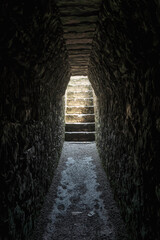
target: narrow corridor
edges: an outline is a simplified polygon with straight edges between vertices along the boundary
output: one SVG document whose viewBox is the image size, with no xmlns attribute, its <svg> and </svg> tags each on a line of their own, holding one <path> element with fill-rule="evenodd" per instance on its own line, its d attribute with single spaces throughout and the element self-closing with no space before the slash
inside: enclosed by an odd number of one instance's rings
<svg viewBox="0 0 160 240">
<path fill-rule="evenodd" d="M 127 239 L 125 235 L 124 227 L 112 195 L 106 175 L 101 165 L 95 143 L 69 143 L 65 142 L 62 153 L 61 159 L 54 178 L 48 195 L 47 196 L 41 215 L 34 234 L 34 240 L 64 240 L 62 239 L 71 240 L 73 239 L 78 240 L 84 239 L 89 240 L 95 240 L 104 239 L 110 240 Z"/>
<path fill-rule="evenodd" d="M 123 229 L 119 216 L 119 212 L 125 224 L 128 235 L 127 240 L 160 240 L 160 172 L 159 168 L 160 148 L 160 86 L 159 82 L 160 70 L 160 1 L 156 0 L 141 1 L 137 0 L 130 1 L 126 0 L 113 1 L 109 0 L 50 0 L 14 1 L 2 0 L 0 10 L 0 134 L 0 182 L 1 186 L 0 197 L 0 240 L 31 240 L 34 231 L 36 240 L 63 239 L 97 239 L 124 240 Z M 86 85 L 82 95 L 81 86 L 75 89 L 73 80 L 68 95 L 67 111 L 68 115 L 65 119 L 65 93 L 71 79 L 80 76 L 87 76 L 95 94 L 92 94 Z M 73 124 L 72 119 L 80 121 L 79 114 L 88 122 Z M 82 108 L 74 106 L 78 101 L 88 107 Z M 118 209 L 117 210 L 109 189 L 109 183 Z M 40 215 L 42 209 L 41 221 L 36 222 Z M 95 139 L 95 143 L 85 143 Z"/>
</svg>

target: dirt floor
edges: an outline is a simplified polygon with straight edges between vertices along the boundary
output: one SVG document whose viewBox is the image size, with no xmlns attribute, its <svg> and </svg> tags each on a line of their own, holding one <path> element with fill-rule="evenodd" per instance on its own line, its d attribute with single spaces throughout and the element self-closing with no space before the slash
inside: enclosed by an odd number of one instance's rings
<svg viewBox="0 0 160 240">
<path fill-rule="evenodd" d="M 125 228 L 116 205 L 105 173 L 101 165 L 95 143 L 73 143 L 65 142 L 58 168 L 57 169 L 51 186 L 42 210 L 41 215 L 37 222 L 33 236 L 33 240 L 83 240 L 81 239 L 90 240 L 97 240 L 101 239 L 108 240 L 127 240 L 127 236 L 125 232 Z"/>
</svg>

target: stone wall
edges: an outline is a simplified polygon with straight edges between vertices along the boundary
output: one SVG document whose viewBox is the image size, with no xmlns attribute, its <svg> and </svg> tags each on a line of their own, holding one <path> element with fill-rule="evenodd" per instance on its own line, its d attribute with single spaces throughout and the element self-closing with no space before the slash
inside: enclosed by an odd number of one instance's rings
<svg viewBox="0 0 160 240">
<path fill-rule="evenodd" d="M 158 0 L 141 1 L 135 0 L 131 1 L 123 0 L 111 1 L 105 0 L 101 9 L 97 31 L 93 43 L 93 48 L 90 56 L 89 77 L 97 96 L 96 124 L 98 149 L 119 206 L 128 228 L 130 239 L 135 240 L 159 240 L 160 196 L 159 165 L 160 127 L 160 92 L 159 83 L 160 69 L 159 65 L 160 33 L 160 6 Z M 19 240 L 28 238 L 40 209 L 45 195 L 51 182 L 61 151 L 64 135 L 64 100 L 63 96 L 70 77 L 70 71 L 67 54 L 63 41 L 61 26 L 59 19 L 59 13 L 53 1 L 13 1 L 1 0 L 0 16 L 1 33 L 0 42 L 0 76 L 1 80 L 0 93 L 0 135 L 1 141 L 0 154 L 1 160 L 0 164 L 1 174 L 1 207 L 0 226 L 3 230 L 4 234 L 1 239 Z"/>
<path fill-rule="evenodd" d="M 97 29 L 97 33 L 94 39 L 89 68 L 89 78 L 97 96 L 96 121 L 96 133 L 97 144 L 101 158 L 109 179 L 117 202 L 128 229 L 130 240 L 144 239 L 156 240 L 160 239 L 159 223 L 160 215 L 160 181 L 159 177 L 160 115 L 160 89 L 159 85 L 160 67 L 159 51 L 160 47 L 159 39 L 160 33 L 160 20 L 159 15 L 160 7 L 157 1 L 110 1 L 108 0 L 103 3 L 99 17 L 99 24 Z"/>
<path fill-rule="evenodd" d="M 0 89 L 0 113 L 1 117 L 0 130 L 1 145 L 0 149 L 1 189 L 1 205 L 0 228 L 3 229 L 3 237 L 1 234 L 0 239 L 10 239 L 15 240 L 28 239 L 39 211 L 43 202 L 44 197 L 50 185 L 60 155 L 64 137 L 64 95 L 66 87 L 70 77 L 67 55 L 63 42 L 61 26 L 58 12 L 52 1 L 38 1 L 33 0 L 32 3 L 24 1 L 16 1 L 10 2 L 2 1 L 0 14 L 1 32 L 0 44 L 1 48 L 0 67 L 1 86 Z"/>
</svg>

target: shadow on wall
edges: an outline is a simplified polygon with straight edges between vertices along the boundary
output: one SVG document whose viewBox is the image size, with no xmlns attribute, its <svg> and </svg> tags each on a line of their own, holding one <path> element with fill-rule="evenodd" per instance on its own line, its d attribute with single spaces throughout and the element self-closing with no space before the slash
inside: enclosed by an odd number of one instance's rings
<svg viewBox="0 0 160 240">
<path fill-rule="evenodd" d="M 45 1 L 45 6 L 41 6 L 42 2 L 32 1 L 32 8 L 25 1 L 17 2 L 1 1 L 1 8 L 0 21 L 2 25 L 1 32 L 1 72 L 0 107 L 1 120 L 0 125 L 0 134 L 1 140 L 0 155 L 1 161 L 0 165 L 1 177 L 1 215 L 0 226 L 2 230 L 0 239 L 9 239 L 16 240 L 27 239 L 34 225 L 34 222 L 40 210 L 45 195 L 49 187 L 56 167 L 58 162 L 64 138 L 64 98 L 63 96 L 70 77 L 69 68 L 66 51 L 63 43 L 61 26 L 57 15 L 58 13 L 53 3 L 51 7 L 49 1 Z"/>
<path fill-rule="evenodd" d="M 159 229 L 160 223 L 160 183 L 159 172 L 160 120 L 160 90 L 159 83 L 160 69 L 159 64 L 160 60 L 159 56 L 160 42 L 160 28 L 159 15 L 160 7 L 157 1 L 140 2 L 135 0 L 131 2 L 125 1 L 104 1 L 99 17 L 99 23 L 96 35 L 93 42 L 93 46 L 90 59 L 89 73 L 88 75 L 97 96 L 96 123 L 96 136 L 97 144 L 102 161 L 105 168 L 117 201 L 128 228 L 130 239 L 135 240 L 140 239 L 160 240 L 160 233 Z"/>
</svg>

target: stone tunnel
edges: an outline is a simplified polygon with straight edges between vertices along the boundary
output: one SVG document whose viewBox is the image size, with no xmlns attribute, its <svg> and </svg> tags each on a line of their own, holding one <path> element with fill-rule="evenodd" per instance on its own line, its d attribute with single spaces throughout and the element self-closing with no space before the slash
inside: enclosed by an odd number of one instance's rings
<svg viewBox="0 0 160 240">
<path fill-rule="evenodd" d="M 1 6 L 0 23 L 1 27 L 0 42 L 1 53 L 0 76 L 1 80 L 0 95 L 0 112 L 1 118 L 0 129 L 1 145 L 0 149 L 1 193 L 1 239 L 22 240 L 28 239 L 33 229 L 59 160 L 64 140 L 64 94 L 71 76 L 81 75 L 88 76 L 96 95 L 96 142 L 102 163 L 111 185 L 114 196 L 129 233 L 129 239 L 134 240 L 160 240 L 160 170 L 159 166 L 160 146 L 160 89 L 159 85 L 160 69 L 160 2 L 156 0 L 140 1 L 112 0 L 49 0 L 15 1 L 1 0 Z"/>
</svg>

